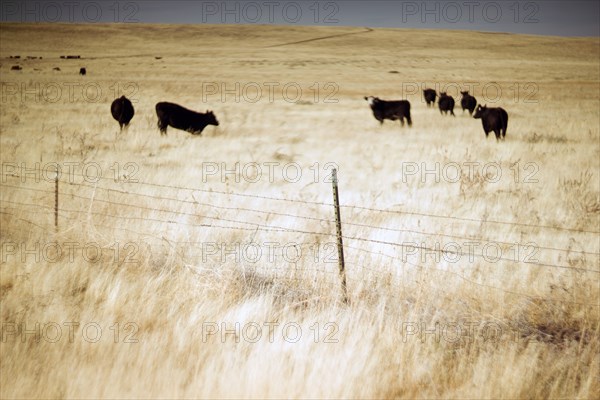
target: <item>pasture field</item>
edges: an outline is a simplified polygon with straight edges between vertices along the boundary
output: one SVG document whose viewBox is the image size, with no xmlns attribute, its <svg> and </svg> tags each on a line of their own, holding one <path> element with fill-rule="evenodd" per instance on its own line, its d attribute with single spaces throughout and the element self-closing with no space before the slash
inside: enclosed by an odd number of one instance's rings
<svg viewBox="0 0 600 400">
<path fill-rule="evenodd" d="M 432 30 L 257 26 L 0 24 L 1 239 L 0 290 L 2 337 L 0 344 L 0 398 L 600 398 L 600 239 L 600 40 Z M 197 111 L 213 110 L 220 123 L 195 136 L 171 128 L 161 138 L 153 105 L 160 101 L 174 102 Z M 506 109 L 510 117 L 505 142 L 485 137 L 480 122 L 461 110 L 458 89 L 468 89 L 481 103 Z M 413 127 L 389 121 L 379 126 L 363 96 L 411 101 Z M 338 170 L 348 301 L 344 304 L 338 271 L 331 175 L 333 166 Z M 421 94 L 424 88 L 446 89 L 457 101 L 454 118 L 426 106 Z M 124 94 L 133 101 L 136 113 L 128 129 L 120 132 L 110 113 L 111 100 Z M 61 167 L 56 228 L 54 167 Z M 60 55 L 80 55 L 81 59 L 61 59 Z"/>
</svg>

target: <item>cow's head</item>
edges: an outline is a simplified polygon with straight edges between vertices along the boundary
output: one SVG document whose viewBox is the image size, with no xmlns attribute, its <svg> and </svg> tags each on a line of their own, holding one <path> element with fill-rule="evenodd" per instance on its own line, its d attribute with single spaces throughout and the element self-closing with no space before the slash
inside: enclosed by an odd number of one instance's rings
<svg viewBox="0 0 600 400">
<path fill-rule="evenodd" d="M 370 96 L 365 96 L 364 98 L 369 104 L 371 106 L 375 105 L 376 103 L 380 101 L 380 99 L 376 97 Z"/>
<path fill-rule="evenodd" d="M 483 105 L 478 105 L 473 116 L 473 118 L 478 119 L 482 118 L 487 109 L 487 107 L 486 105 L 482 106 Z"/>
<path fill-rule="evenodd" d="M 205 115 L 207 118 L 207 123 L 210 125 L 219 126 L 219 123 L 216 117 L 212 111 L 207 110 Z"/>
<path fill-rule="evenodd" d="M 460 93 L 464 96 L 468 96 L 469 95 L 469 91 L 461 91 Z"/>
<path fill-rule="evenodd" d="M 447 92 L 440 92 L 440 97 L 443 97 L 447 96 Z"/>
</svg>

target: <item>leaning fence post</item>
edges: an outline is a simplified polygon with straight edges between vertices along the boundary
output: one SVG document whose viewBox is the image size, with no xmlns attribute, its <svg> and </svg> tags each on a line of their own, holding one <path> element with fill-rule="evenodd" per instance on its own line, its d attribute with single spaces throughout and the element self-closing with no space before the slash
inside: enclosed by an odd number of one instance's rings
<svg viewBox="0 0 600 400">
<path fill-rule="evenodd" d="M 57 171 L 55 179 L 55 218 L 54 225 L 55 223 L 55 229 L 58 230 L 58 217 L 59 199 L 58 195 L 59 191 L 59 173 L 57 169 Z"/>
<path fill-rule="evenodd" d="M 348 303 L 346 279 L 344 258 L 342 233 L 341 224 L 338 190 L 337 170 L 333 168 L 332 175 L 334 205 L 336 213 L 337 246 L 338 250 L 338 258 L 339 270 L 341 281 L 343 297 L 344 303 Z"/>
</svg>

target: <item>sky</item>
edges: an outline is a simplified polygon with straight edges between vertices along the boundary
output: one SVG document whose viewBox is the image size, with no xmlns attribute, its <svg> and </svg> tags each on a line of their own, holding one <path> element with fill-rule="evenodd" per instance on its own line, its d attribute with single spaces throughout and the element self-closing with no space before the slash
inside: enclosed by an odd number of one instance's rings
<svg viewBox="0 0 600 400">
<path fill-rule="evenodd" d="M 234 1 L 230 0 L 205 1 L 195 0 L 148 0 L 128 1 L 106 0 L 87 1 L 71 0 L 40 1 L 18 0 L 3 0 L 0 4 L 0 21 L 4 22 L 141 23 L 228 24 L 249 24 L 303 25 L 438 29 L 452 29 L 562 36 L 600 36 L 600 0 L 559 1 L 555 0 L 525 1 L 519 0 L 468 0 L 446 1 L 417 0 L 413 1 L 393 0 L 341 0 L 335 1 L 297 0 L 293 1 L 279 0 Z"/>
</svg>

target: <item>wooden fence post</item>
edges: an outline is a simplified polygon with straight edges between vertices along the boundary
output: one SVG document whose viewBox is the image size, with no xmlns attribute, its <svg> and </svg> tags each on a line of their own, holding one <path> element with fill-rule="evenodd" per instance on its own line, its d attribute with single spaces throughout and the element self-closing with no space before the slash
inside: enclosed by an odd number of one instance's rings
<svg viewBox="0 0 600 400">
<path fill-rule="evenodd" d="M 59 188 L 59 173 L 57 169 L 57 171 L 55 181 L 55 222 L 54 220 L 55 226 L 55 230 L 58 231 L 58 221 L 59 195 L 58 196 Z"/>
<path fill-rule="evenodd" d="M 345 266 L 344 259 L 343 242 L 341 224 L 340 211 L 338 189 L 337 170 L 333 168 L 332 172 L 333 194 L 334 200 L 334 204 L 336 215 L 337 245 L 338 251 L 338 258 L 339 270 L 341 281 L 342 290 L 344 303 L 348 303 L 347 287 L 346 282 Z"/>
</svg>

